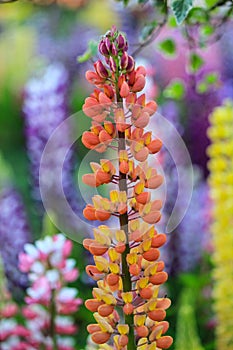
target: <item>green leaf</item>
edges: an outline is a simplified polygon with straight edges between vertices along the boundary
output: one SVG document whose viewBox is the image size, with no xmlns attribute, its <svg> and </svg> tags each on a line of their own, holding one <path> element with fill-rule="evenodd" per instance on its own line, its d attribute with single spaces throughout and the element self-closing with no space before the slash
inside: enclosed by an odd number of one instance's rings
<svg viewBox="0 0 233 350">
<path fill-rule="evenodd" d="M 176 18 L 174 16 L 170 16 L 168 20 L 168 24 L 170 28 L 176 28 L 177 26 Z"/>
<path fill-rule="evenodd" d="M 98 42 L 94 41 L 95 40 L 90 40 L 88 44 L 88 48 L 84 53 L 84 54 L 77 57 L 77 61 L 80 63 L 83 63 L 87 61 L 93 57 L 96 56 L 98 49 Z"/>
<path fill-rule="evenodd" d="M 186 89 L 185 90 L 185 86 L 183 80 L 179 79 L 175 79 L 170 82 L 170 83 L 165 89 L 163 93 L 164 97 L 178 100 L 182 99 L 184 97 Z"/>
<path fill-rule="evenodd" d="M 191 53 L 189 60 L 189 69 L 191 73 L 195 73 L 203 66 L 204 62 L 204 61 L 200 55 L 196 53 Z"/>
<path fill-rule="evenodd" d="M 187 18 L 188 24 L 203 24 L 208 23 L 208 13 L 205 9 L 198 7 L 196 8 L 192 8 L 189 13 Z"/>
<path fill-rule="evenodd" d="M 200 31 L 203 36 L 209 36 L 213 34 L 215 30 L 214 27 L 208 24 L 204 24 L 206 25 L 201 26 Z"/>
<path fill-rule="evenodd" d="M 7 184 L 12 182 L 12 171 L 9 164 L 6 161 L 1 153 L 0 154 L 0 190 L 6 186 Z"/>
<path fill-rule="evenodd" d="M 145 41 L 153 32 L 157 25 L 157 20 L 156 22 L 155 20 L 151 22 L 144 26 L 142 30 L 140 35 L 140 39 L 141 41 Z"/>
<path fill-rule="evenodd" d="M 174 40 L 170 38 L 167 38 L 159 43 L 158 46 L 159 50 L 164 54 L 168 56 L 174 56 L 176 52 L 176 44 Z"/>
<path fill-rule="evenodd" d="M 217 83 L 219 79 L 219 76 L 217 72 L 212 72 L 207 74 L 206 73 L 205 79 L 208 84 L 212 85 Z"/>
<path fill-rule="evenodd" d="M 191 9 L 192 9 L 193 5 L 193 0 L 173 0 L 171 7 L 172 9 L 178 25 L 179 25 L 184 21 L 188 14 Z"/>
<path fill-rule="evenodd" d="M 58 229 L 56 227 L 54 223 L 55 219 L 55 215 L 51 212 L 49 213 L 45 213 L 43 218 L 42 229 L 42 237 L 51 236 L 52 236 L 57 233 L 58 233 Z"/>
<path fill-rule="evenodd" d="M 218 0 L 205 0 L 207 6 L 211 7 L 212 6 L 216 4 Z"/>
<path fill-rule="evenodd" d="M 204 94 L 204 93 L 208 92 L 209 88 L 207 83 L 204 81 L 202 81 L 198 83 L 196 87 L 196 91 L 200 94 Z"/>
<path fill-rule="evenodd" d="M 201 94 L 205 93 L 211 90 L 211 88 L 216 87 L 218 86 L 219 78 L 219 76 L 217 72 L 212 72 L 207 74 L 206 74 L 204 78 L 198 83 L 196 87 L 196 91 Z"/>
</svg>

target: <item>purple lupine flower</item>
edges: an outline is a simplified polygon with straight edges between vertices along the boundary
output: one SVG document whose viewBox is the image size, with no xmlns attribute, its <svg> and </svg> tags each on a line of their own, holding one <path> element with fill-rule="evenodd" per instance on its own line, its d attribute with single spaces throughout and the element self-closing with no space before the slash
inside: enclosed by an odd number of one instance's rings
<svg viewBox="0 0 233 350">
<path fill-rule="evenodd" d="M 18 257 L 20 252 L 22 251 L 25 244 L 31 242 L 31 237 L 22 200 L 18 192 L 14 189 L 9 187 L 2 191 L 0 195 L 0 253 L 2 257 L 9 290 L 16 296 L 24 289 L 28 286 L 28 280 L 27 275 L 21 272 L 18 267 Z"/>
<path fill-rule="evenodd" d="M 35 199 L 40 200 L 39 181 L 39 168 L 42 154 L 45 146 L 52 133 L 68 116 L 67 96 L 68 88 L 68 75 L 66 69 L 60 64 L 55 64 L 48 67 L 43 77 L 30 79 L 26 85 L 25 90 L 25 96 L 23 108 L 25 119 L 25 123 L 27 143 L 28 153 L 31 165 L 33 196 Z M 63 143 L 62 136 L 67 140 L 67 135 L 61 135 L 61 144 Z"/>
<path fill-rule="evenodd" d="M 99 34 L 96 29 L 81 23 L 67 23 L 66 28 L 61 31 L 61 28 L 64 23 L 64 19 L 60 12 L 59 7 L 48 13 L 46 11 L 40 12 L 35 16 L 33 23 L 34 27 L 36 25 L 38 34 L 37 37 L 37 48 L 38 54 L 45 58 L 50 63 L 56 62 L 58 61 L 62 63 L 68 71 L 70 78 L 74 77 L 75 73 L 79 73 L 80 69 L 82 74 L 79 74 L 81 79 L 84 69 L 83 64 L 78 66 L 77 57 L 86 51 L 88 42 L 91 40 L 98 40 Z"/>
<path fill-rule="evenodd" d="M 207 148 L 209 144 L 209 140 L 207 136 L 207 131 L 209 124 L 208 118 L 214 107 L 216 107 L 220 102 L 217 91 L 211 91 L 203 94 L 199 94 L 190 87 L 187 92 L 186 102 L 187 108 L 186 116 L 187 120 L 187 126 L 185 132 L 184 138 L 186 142 L 193 163 L 203 168 L 205 177 L 208 175 L 207 163 L 208 159 L 206 152 L 206 148 Z"/>
<path fill-rule="evenodd" d="M 32 184 L 32 193 L 41 208 L 41 215 L 43 211 L 41 203 L 40 182 L 40 164 L 44 149 L 48 141 L 56 128 L 62 124 L 64 126 L 59 129 L 59 137 L 56 138 L 55 152 L 43 167 L 43 186 L 47 188 L 54 204 L 52 210 L 55 211 L 56 219 L 59 226 L 62 224 L 62 230 L 69 232 L 68 228 L 73 231 L 77 232 L 77 223 L 73 223 L 69 215 L 78 214 L 82 210 L 73 179 L 74 163 L 74 149 L 69 147 L 71 143 L 70 138 L 72 131 L 70 125 L 62 123 L 69 117 L 68 110 L 68 93 L 69 83 L 68 72 L 61 63 L 55 63 L 47 67 L 44 74 L 40 77 L 30 79 L 26 85 L 25 90 L 25 96 L 23 108 L 25 119 L 25 123 L 28 154 L 31 164 Z M 68 213 L 62 209 L 63 191 L 71 209 Z M 58 174 L 62 165 L 62 190 Z M 62 155 L 67 152 L 65 160 L 63 164 L 61 163 Z"/>
<path fill-rule="evenodd" d="M 170 236 L 166 245 L 164 253 L 167 268 L 171 274 L 176 275 L 182 272 L 188 272 L 193 270 L 197 266 L 201 259 L 207 239 L 209 239 L 208 234 L 208 224 L 209 222 L 207 213 L 208 209 L 208 188 L 205 182 L 199 180 L 194 187 L 191 202 L 185 216 L 180 224 Z M 181 201 L 178 205 L 182 206 Z"/>
<path fill-rule="evenodd" d="M 193 270 L 199 262 L 204 251 L 208 246 L 210 238 L 208 234 L 209 223 L 208 210 L 209 206 L 208 189 L 207 185 L 202 178 L 201 171 L 198 167 L 194 167 L 194 188 L 190 204 L 182 221 L 168 237 L 168 241 L 164 247 L 162 252 L 167 271 L 172 275 L 176 275 L 182 272 L 187 272 Z M 163 150 L 162 159 L 163 170 L 166 175 L 167 198 L 164 209 L 164 218 L 161 223 L 163 231 L 166 223 L 170 217 L 176 202 L 179 184 L 178 179 L 178 175 L 175 162 L 167 150 Z M 167 102 L 162 109 L 162 113 L 174 126 L 182 136 L 184 130 L 179 119 L 180 112 L 177 104 L 173 102 Z M 176 205 L 180 208 L 180 212 L 182 212 L 187 203 L 185 198 L 181 197 Z M 175 156 L 180 157 L 178 148 Z M 188 173 L 190 168 L 184 169 L 183 173 L 187 170 Z M 172 132 L 170 136 L 172 138 Z"/>
</svg>

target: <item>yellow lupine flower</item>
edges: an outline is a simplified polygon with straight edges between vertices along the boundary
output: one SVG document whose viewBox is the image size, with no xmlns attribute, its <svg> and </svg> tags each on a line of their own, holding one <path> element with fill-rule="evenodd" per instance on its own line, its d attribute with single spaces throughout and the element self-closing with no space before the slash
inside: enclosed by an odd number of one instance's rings
<svg viewBox="0 0 233 350">
<path fill-rule="evenodd" d="M 233 335 L 232 331 L 233 327 L 233 301 L 231 293 L 231 287 L 233 280 L 233 186 L 233 101 L 225 101 L 223 105 L 215 109 L 210 117 L 210 121 L 211 125 L 208 131 L 208 134 L 212 142 L 207 151 L 208 155 L 211 157 L 208 165 L 211 172 L 209 179 L 209 183 L 211 190 L 211 196 L 213 203 L 212 213 L 213 221 L 211 230 L 212 232 L 214 248 L 213 261 L 215 265 L 213 272 L 214 285 L 213 296 L 215 302 L 214 307 L 217 319 L 216 335 L 217 339 L 217 350 L 233 350 Z"/>
<path fill-rule="evenodd" d="M 118 324 L 117 328 L 120 334 L 126 334 L 124 335 L 128 334 L 129 330 L 129 326 L 125 324 Z"/>
</svg>

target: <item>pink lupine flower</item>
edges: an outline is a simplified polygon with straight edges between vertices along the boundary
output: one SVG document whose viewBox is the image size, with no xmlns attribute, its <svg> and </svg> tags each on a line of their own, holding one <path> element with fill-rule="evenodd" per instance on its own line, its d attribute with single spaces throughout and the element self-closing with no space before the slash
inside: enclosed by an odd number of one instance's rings
<svg viewBox="0 0 233 350">
<path fill-rule="evenodd" d="M 74 288 L 68 287 L 65 283 L 75 281 L 78 276 L 78 271 L 75 267 L 75 260 L 69 258 L 72 248 L 72 242 L 68 240 L 60 233 L 52 237 L 47 236 L 43 239 L 36 241 L 34 245 L 28 243 L 25 247 L 25 253 L 20 254 L 19 260 L 21 269 L 28 272 L 29 281 L 31 282 L 31 286 L 27 289 L 27 293 L 25 300 L 28 305 L 22 310 L 23 314 L 26 319 L 26 324 L 29 331 L 28 342 L 36 348 L 42 346 L 47 350 L 52 350 L 55 348 L 59 350 L 74 350 L 72 339 L 68 337 L 64 339 L 64 335 L 70 336 L 77 332 L 77 328 L 74 324 L 72 317 L 65 316 L 76 312 L 82 302 L 80 298 L 77 298 L 78 291 Z"/>
</svg>

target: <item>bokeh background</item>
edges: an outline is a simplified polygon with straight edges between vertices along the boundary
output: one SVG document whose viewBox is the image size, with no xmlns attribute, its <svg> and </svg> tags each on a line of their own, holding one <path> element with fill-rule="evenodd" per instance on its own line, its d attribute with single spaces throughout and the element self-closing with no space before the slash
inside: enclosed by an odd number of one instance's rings
<svg viewBox="0 0 233 350">
<path fill-rule="evenodd" d="M 39 165 L 44 146 L 57 125 L 71 115 L 81 110 L 85 98 L 92 89 L 85 80 L 85 70 L 91 68 L 91 60 L 85 60 L 85 56 L 92 56 L 96 49 L 96 41 L 114 24 L 127 35 L 131 53 L 137 48 L 147 24 L 153 20 L 149 6 L 141 8 L 134 0 L 125 8 L 121 2 L 102 0 L 58 0 L 57 3 L 40 3 L 18 2 L 0 5 L 0 214 L 0 251 L 7 286 L 17 303 L 21 305 L 28 280 L 17 268 L 17 256 L 26 243 L 59 231 L 45 213 L 39 192 Z M 173 349 L 215 349 L 215 334 L 216 320 L 213 308 L 213 281 L 211 277 L 213 266 L 212 258 L 213 246 L 210 232 L 211 216 L 211 204 L 208 185 L 208 158 L 206 150 L 210 142 L 207 135 L 209 116 L 215 107 L 222 104 L 224 99 L 233 97 L 233 71 L 232 22 L 227 23 L 219 40 L 205 46 L 199 55 L 203 60 L 194 75 L 189 65 L 190 46 L 183 29 L 178 28 L 172 17 L 153 42 L 143 48 L 137 55 L 137 62 L 146 66 L 149 78 L 146 88 L 147 95 L 158 102 L 160 113 L 174 125 L 184 140 L 192 160 L 194 171 L 194 187 L 191 203 L 181 224 L 169 235 L 163 254 L 170 277 L 163 290 L 172 300 L 172 306 L 168 311 L 168 319 L 171 325 L 170 333 L 175 339 Z M 78 166 L 87 152 L 78 142 L 67 156 L 64 172 L 64 190 L 74 211 L 81 213 L 83 206 L 78 190 Z M 164 209 L 164 223 L 172 211 L 177 193 L 177 175 L 174 162 L 164 148 L 161 159 L 166 176 L 168 194 Z M 76 261 L 80 276 L 75 285 L 78 289 L 80 298 L 85 299 L 90 296 L 93 283 L 85 275 L 85 266 L 90 262 L 90 258 L 80 244 L 74 244 L 72 255 Z M 79 329 L 75 337 L 77 349 L 84 349 L 87 341 L 86 325 L 92 321 L 92 314 L 82 305 L 75 315 L 75 321 Z M 69 132 L 61 136 L 61 144 L 57 145 L 62 148 Z M 56 164 L 56 159 L 47 172 L 53 174 Z M 88 128 L 90 124 L 87 118 L 81 122 Z M 189 340 L 193 339 L 195 345 L 191 348 Z"/>
</svg>

